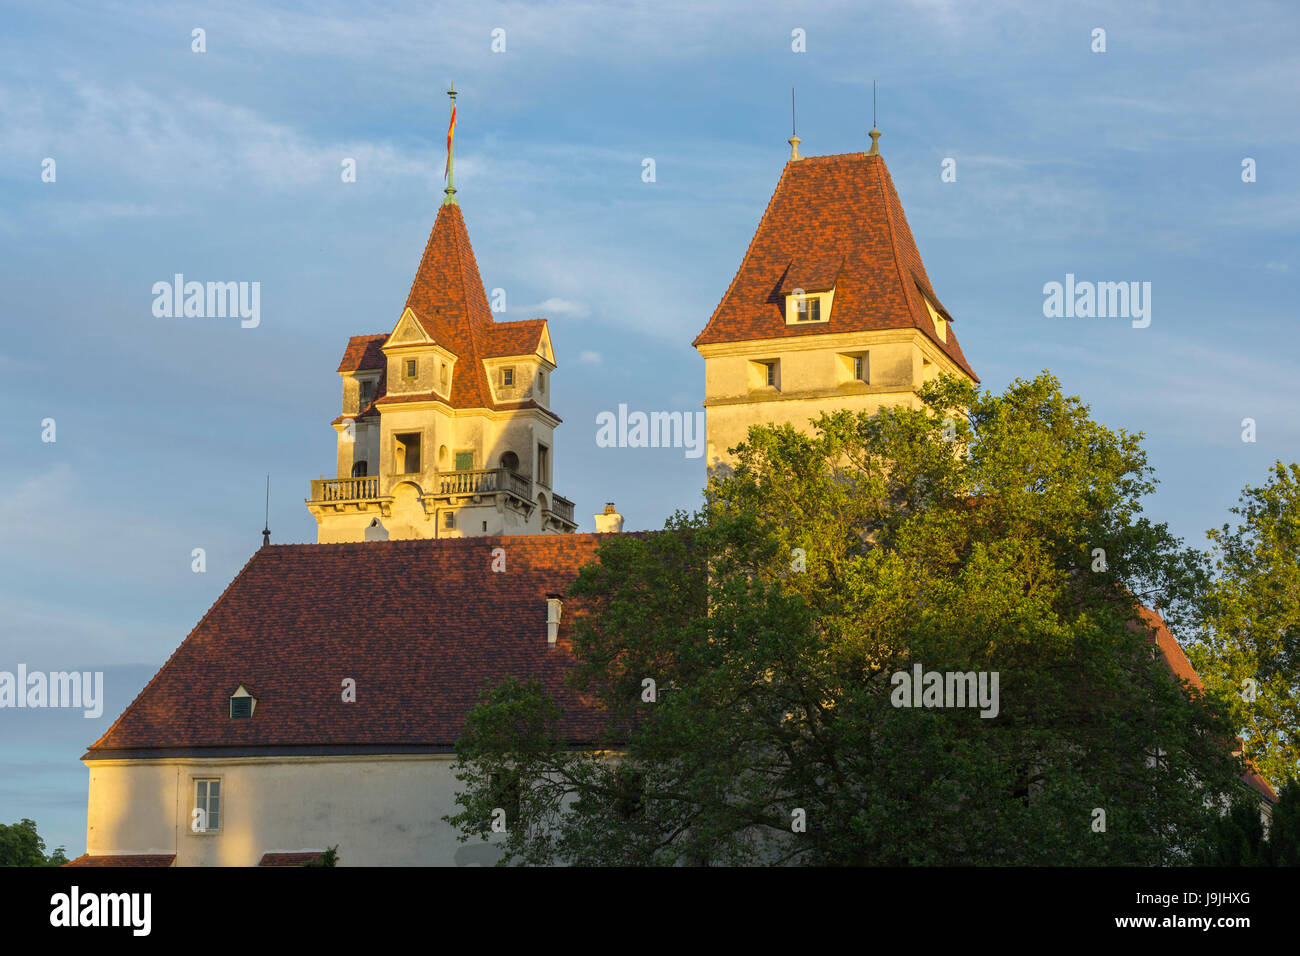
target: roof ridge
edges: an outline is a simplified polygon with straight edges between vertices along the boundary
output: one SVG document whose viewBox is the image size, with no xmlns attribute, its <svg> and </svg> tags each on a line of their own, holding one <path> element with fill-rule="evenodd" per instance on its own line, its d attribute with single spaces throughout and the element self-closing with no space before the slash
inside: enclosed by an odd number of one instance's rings
<svg viewBox="0 0 1300 956">
<path fill-rule="evenodd" d="M 485 387 L 483 394 L 489 408 L 495 408 L 497 404 L 483 366 L 484 354 L 477 333 L 477 322 L 473 314 L 466 274 L 464 255 L 467 251 L 481 282 L 481 276 L 463 215 L 458 204 L 455 204 L 457 230 L 453 230 L 453 238 L 456 248 L 457 268 L 460 274 L 461 290 L 466 309 L 467 330 L 474 363 L 473 375 L 481 377 L 480 385 Z M 489 308 L 487 318 L 489 326 L 495 326 L 495 320 Z M 486 305 L 486 291 L 481 287 L 476 291 L 483 296 Z M 460 241 L 463 234 L 466 250 L 461 250 Z"/>
<path fill-rule="evenodd" d="M 893 217 L 888 194 L 885 188 L 884 176 L 887 172 L 883 158 L 879 154 L 875 154 L 879 162 L 874 164 L 877 169 L 877 183 L 880 189 L 885 221 L 889 236 L 890 249 L 908 307 L 914 326 L 923 333 L 926 331 L 913 308 L 912 290 L 908 288 L 908 281 L 911 277 L 905 274 L 899 257 L 897 237 L 893 222 Z M 911 284 L 916 284 L 913 278 Z"/>
</svg>

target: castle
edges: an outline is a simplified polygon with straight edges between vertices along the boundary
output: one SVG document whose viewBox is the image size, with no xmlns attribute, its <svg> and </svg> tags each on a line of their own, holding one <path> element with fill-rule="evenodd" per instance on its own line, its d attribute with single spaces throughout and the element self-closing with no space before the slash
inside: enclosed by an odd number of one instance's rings
<svg viewBox="0 0 1300 956">
<path fill-rule="evenodd" d="M 337 476 L 313 481 L 306 504 L 318 522 L 318 544 L 262 546 L 144 690 L 82 758 L 89 769 L 87 852 L 77 865 L 279 865 L 299 863 L 337 844 L 343 865 L 473 865 L 496 860 L 492 845 L 462 845 L 442 816 L 455 811 L 454 745 L 482 691 L 509 676 L 534 678 L 562 701 L 571 644 L 562 596 L 605 534 L 622 530 L 612 506 L 596 516 L 597 534 L 576 534 L 572 503 L 555 492 L 550 378 L 558 369 L 546 321 L 494 322 L 453 187 L 449 184 L 404 306 L 390 333 L 350 338 L 341 361 L 342 409 L 336 420 Z M 797 141 L 735 276 L 694 344 L 706 361 L 707 465 L 722 468 L 751 423 L 788 422 L 803 427 L 821 411 L 918 404 L 917 389 L 943 371 L 977 380 L 921 260 L 873 130 L 869 152 L 800 158 Z M 592 741 L 598 721 L 570 700 L 561 732 L 573 747 Z M 1157 617 L 1161 646 L 1175 671 L 1191 665 Z"/>
</svg>

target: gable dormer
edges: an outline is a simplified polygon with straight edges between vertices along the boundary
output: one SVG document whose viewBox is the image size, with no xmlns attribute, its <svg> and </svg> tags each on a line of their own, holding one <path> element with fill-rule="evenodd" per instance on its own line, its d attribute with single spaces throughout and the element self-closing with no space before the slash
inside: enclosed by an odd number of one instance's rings
<svg viewBox="0 0 1300 956">
<path fill-rule="evenodd" d="M 784 298 L 786 326 L 808 326 L 830 322 L 836 283 L 843 261 L 843 256 L 832 252 L 820 254 L 803 255 L 792 258 L 782 278 L 778 291 Z"/>
<path fill-rule="evenodd" d="M 407 306 L 382 348 L 387 364 L 387 393 L 391 395 L 430 394 L 446 400 L 450 397 L 457 356 L 437 342 L 412 308 Z"/>
</svg>

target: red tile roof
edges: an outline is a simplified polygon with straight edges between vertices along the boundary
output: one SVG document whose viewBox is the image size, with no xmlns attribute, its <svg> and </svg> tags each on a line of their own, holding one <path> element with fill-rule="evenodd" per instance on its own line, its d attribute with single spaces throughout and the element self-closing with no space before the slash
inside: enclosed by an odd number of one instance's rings
<svg viewBox="0 0 1300 956">
<path fill-rule="evenodd" d="M 381 348 L 388 337 L 388 333 L 351 336 L 337 371 L 341 372 L 353 372 L 361 370 L 386 369 L 386 359 Z"/>
<path fill-rule="evenodd" d="M 517 403 L 494 403 L 482 363 L 483 358 L 533 354 L 539 350 L 548 324 L 544 317 L 498 324 L 494 322 L 459 205 L 450 204 L 440 206 L 406 302 L 425 332 L 438 344 L 458 356 L 448 403 L 456 409 L 506 409 L 521 406 Z M 386 358 L 381 350 L 389 334 L 351 336 L 338 370 L 345 373 L 371 369 L 385 370 L 376 391 L 375 400 L 398 401 L 444 400 L 438 395 L 393 397 L 387 395 Z M 379 413 L 372 404 L 354 417 L 363 419 Z M 525 403 L 525 407 L 542 407 L 534 403 Z"/>
<path fill-rule="evenodd" d="M 924 303 L 923 294 L 949 319 L 929 280 L 883 158 L 878 155 L 852 153 L 788 161 L 736 275 L 695 345 L 884 329 L 918 328 L 962 369 L 978 381 L 949 326 L 946 341 L 940 340 Z M 835 294 L 830 321 L 813 325 L 786 325 L 783 296 L 795 287 L 823 292 L 828 286 L 833 279 Z"/>
<path fill-rule="evenodd" d="M 538 318 L 505 323 L 496 323 L 489 329 L 484 342 L 483 357 L 500 357 L 518 355 L 529 355 L 537 352 L 541 345 L 542 337 L 547 325 L 547 320 Z"/>
<path fill-rule="evenodd" d="M 267 752 L 265 748 L 330 748 L 363 753 L 382 748 L 448 749 L 454 744 L 481 692 L 510 675 L 538 679 L 567 709 L 561 730 L 573 744 L 594 739 L 599 715 L 572 698 L 562 680 L 571 663 L 569 637 L 575 610 L 566 602 L 556 647 L 547 645 L 546 596 L 565 592 L 604 536 L 593 534 L 541 534 L 340 544 L 265 546 L 258 551 L 149 684 L 86 755 L 86 760 L 170 748 L 234 748 L 247 753 Z M 229 718 L 228 699 L 241 683 L 258 699 L 252 719 Z M 341 702 L 343 679 L 355 679 L 357 703 Z M 490 571 L 496 547 L 505 548 L 506 572 Z"/>
<path fill-rule="evenodd" d="M 175 854 L 144 854 L 102 855 L 92 856 L 88 854 L 83 855 L 62 865 L 68 867 L 170 867 L 174 865 Z"/>
<path fill-rule="evenodd" d="M 494 322 L 459 204 L 441 205 L 405 305 L 412 310 L 427 334 L 437 343 L 455 354 L 458 360 L 449 403 L 456 408 L 495 408 L 481 359 L 488 356 L 536 351 L 546 319 L 498 324 Z M 513 351 L 498 351 L 501 344 Z"/>
<path fill-rule="evenodd" d="M 277 867 L 302 866 L 317 861 L 323 856 L 325 851 L 292 852 L 269 852 L 263 855 L 257 866 L 262 867 Z"/>
<path fill-rule="evenodd" d="M 538 680 L 566 709 L 561 731 L 573 745 L 594 741 L 603 721 L 587 703 L 574 698 L 562 679 L 569 668 L 574 606 L 565 606 L 555 647 L 546 641 L 546 596 L 566 593 L 581 566 L 594 560 L 603 534 L 567 534 L 472 537 L 342 544 L 265 546 L 257 552 L 168 661 L 84 758 L 156 755 L 166 749 L 228 748 L 247 754 L 267 753 L 269 748 L 315 748 L 317 752 L 383 752 L 384 747 L 443 751 L 453 746 L 481 692 L 509 676 Z M 1146 625 L 1171 673 L 1201 691 L 1201 682 L 1182 648 L 1157 612 L 1141 607 L 1135 627 Z M 252 719 L 230 719 L 228 698 L 243 683 L 258 701 Z M 1270 785 L 1249 765 L 1243 781 L 1274 802 Z M 83 857 L 78 865 L 169 865 L 164 863 L 99 863 L 94 860 L 163 859 L 159 857 Z M 356 680 L 356 703 L 342 703 L 342 679 Z M 491 572 L 494 548 L 505 550 L 506 572 Z"/>
</svg>

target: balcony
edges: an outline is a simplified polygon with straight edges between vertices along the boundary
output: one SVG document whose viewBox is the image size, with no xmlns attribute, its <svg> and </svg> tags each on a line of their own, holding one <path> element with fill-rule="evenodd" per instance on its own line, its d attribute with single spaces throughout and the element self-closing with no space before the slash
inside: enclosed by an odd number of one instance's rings
<svg viewBox="0 0 1300 956">
<path fill-rule="evenodd" d="M 550 505 L 541 513 L 543 529 L 575 531 L 574 502 L 554 493 L 548 486 L 505 467 L 491 469 L 435 472 L 431 475 L 419 474 L 399 474 L 351 478 L 323 478 L 311 481 L 311 495 L 306 503 L 313 514 L 374 513 L 378 518 L 391 515 L 394 487 L 407 479 L 422 488 L 422 506 L 426 514 L 433 515 L 438 507 L 456 506 L 459 499 L 505 495 L 512 509 L 527 516 L 537 504 L 537 492 L 543 492 Z"/>
<path fill-rule="evenodd" d="M 330 502 L 357 501 L 379 497 L 379 477 L 366 477 L 312 480 L 311 485 L 311 501 Z"/>
<path fill-rule="evenodd" d="M 435 478 L 439 495 L 488 494 L 500 491 L 509 491 L 526 501 L 531 501 L 531 485 L 529 479 L 507 468 L 488 469 L 438 473 Z"/>
<path fill-rule="evenodd" d="M 551 512 L 568 524 L 576 524 L 573 519 L 574 511 L 574 503 L 558 495 L 553 495 L 552 498 Z"/>
</svg>

